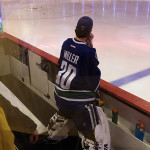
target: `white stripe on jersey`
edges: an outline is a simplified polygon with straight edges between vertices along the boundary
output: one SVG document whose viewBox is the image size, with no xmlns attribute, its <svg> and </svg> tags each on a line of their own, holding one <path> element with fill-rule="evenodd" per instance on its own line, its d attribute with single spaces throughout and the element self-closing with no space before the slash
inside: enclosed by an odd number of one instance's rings
<svg viewBox="0 0 150 150">
<path fill-rule="evenodd" d="M 72 39 L 73 41 L 78 44 L 87 44 L 84 42 L 80 42 L 76 41 L 73 37 Z"/>
<path fill-rule="evenodd" d="M 100 85 L 100 82 L 99 82 L 95 90 L 95 93 Z"/>
<path fill-rule="evenodd" d="M 59 96 L 55 90 L 54 89 L 55 94 L 59 97 L 67 101 L 81 102 L 94 101 L 95 98 L 81 99 L 76 99 L 63 97 Z"/>
</svg>

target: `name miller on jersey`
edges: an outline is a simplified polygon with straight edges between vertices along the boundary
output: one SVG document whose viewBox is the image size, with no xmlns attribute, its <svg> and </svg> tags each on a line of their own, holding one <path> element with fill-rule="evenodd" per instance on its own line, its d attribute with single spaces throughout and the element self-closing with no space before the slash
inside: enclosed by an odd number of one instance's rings
<svg viewBox="0 0 150 150">
<path fill-rule="evenodd" d="M 79 60 L 79 56 L 72 53 L 68 51 L 64 50 L 64 58 L 71 62 L 75 64 L 77 64 L 78 60 Z"/>
</svg>

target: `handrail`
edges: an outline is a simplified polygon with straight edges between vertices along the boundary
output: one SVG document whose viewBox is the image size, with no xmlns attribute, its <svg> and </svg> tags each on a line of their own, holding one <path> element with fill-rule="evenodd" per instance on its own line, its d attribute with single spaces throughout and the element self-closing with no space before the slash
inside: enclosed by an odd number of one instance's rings
<svg viewBox="0 0 150 150">
<path fill-rule="evenodd" d="M 102 83 L 100 83 L 102 91 L 106 92 L 104 93 L 109 93 L 109 95 L 111 95 L 116 98 L 120 100 L 118 101 L 120 101 L 127 104 L 128 105 L 129 105 L 135 109 L 136 109 L 141 112 L 145 114 L 150 117 L 150 102 L 146 101 L 145 100 L 134 95 L 114 85 L 110 83 L 105 81 L 106 80 L 101 79 L 100 82 Z"/>
</svg>

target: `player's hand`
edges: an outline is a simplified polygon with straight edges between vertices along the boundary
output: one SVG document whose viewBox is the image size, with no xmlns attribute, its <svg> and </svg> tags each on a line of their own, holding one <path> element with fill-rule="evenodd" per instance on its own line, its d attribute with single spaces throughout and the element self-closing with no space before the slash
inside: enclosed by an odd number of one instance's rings
<svg viewBox="0 0 150 150">
<path fill-rule="evenodd" d="M 86 43 L 89 47 L 93 47 L 93 45 L 92 41 L 94 37 L 94 36 L 91 32 L 90 34 L 86 39 Z"/>
<path fill-rule="evenodd" d="M 29 140 L 30 144 L 35 144 L 39 139 L 39 135 L 37 130 L 35 130 L 32 135 L 29 136 Z"/>
<path fill-rule="evenodd" d="M 94 36 L 93 33 L 89 33 L 91 34 L 89 35 L 91 40 L 93 40 Z"/>
</svg>

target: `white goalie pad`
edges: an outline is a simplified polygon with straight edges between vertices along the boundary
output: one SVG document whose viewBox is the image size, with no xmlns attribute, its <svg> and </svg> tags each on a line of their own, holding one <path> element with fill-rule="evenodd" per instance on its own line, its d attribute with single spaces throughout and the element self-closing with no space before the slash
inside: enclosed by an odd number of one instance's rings
<svg viewBox="0 0 150 150">
<path fill-rule="evenodd" d="M 110 150 L 110 135 L 109 126 L 106 116 L 103 111 L 101 107 L 96 107 L 98 116 L 99 118 L 99 123 L 100 124 L 96 125 L 95 130 L 95 136 L 96 142 L 100 143 L 101 147 L 102 150 Z"/>
<path fill-rule="evenodd" d="M 49 136 L 47 138 L 50 140 L 60 141 L 66 138 L 67 136 L 68 138 L 68 132 L 72 129 L 74 125 L 72 120 L 67 119 L 61 116 L 56 113 L 55 113 L 50 119 L 49 123 L 47 127 Z"/>
<path fill-rule="evenodd" d="M 80 139 L 81 137 L 82 143 L 82 148 L 85 150 L 110 150 L 110 135 L 108 122 L 106 117 L 101 107 L 96 107 L 96 114 L 95 113 L 94 108 L 93 110 L 93 105 L 91 104 L 88 106 L 85 107 L 88 109 L 90 115 L 91 121 L 94 126 L 94 129 L 95 141 L 93 141 L 84 137 L 84 136 L 80 131 L 79 134 Z M 96 117 L 97 114 L 98 120 L 98 121 L 97 123 L 95 119 Z"/>
</svg>

